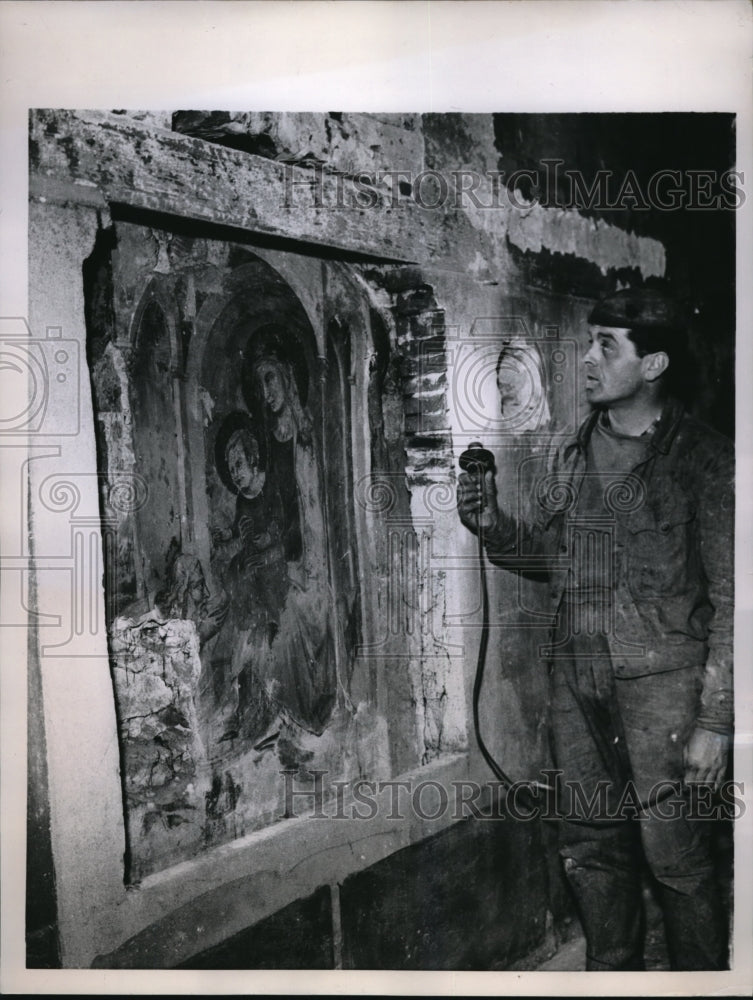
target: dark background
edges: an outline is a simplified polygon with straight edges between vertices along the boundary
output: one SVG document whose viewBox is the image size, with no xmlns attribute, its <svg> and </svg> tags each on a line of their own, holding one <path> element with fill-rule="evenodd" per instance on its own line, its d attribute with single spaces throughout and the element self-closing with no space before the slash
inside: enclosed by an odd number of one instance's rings
<svg viewBox="0 0 753 1000">
<path fill-rule="evenodd" d="M 558 171 L 578 170 L 589 188 L 598 170 L 607 170 L 614 177 L 609 190 L 614 199 L 628 170 L 633 171 L 644 195 L 652 174 L 669 169 L 683 174 L 682 188 L 688 192 L 692 183 L 689 171 L 712 171 L 718 178 L 735 166 L 735 115 L 724 113 L 650 113 L 507 114 L 494 115 L 496 145 L 500 152 L 499 168 L 508 178 L 515 170 L 526 169 L 543 173 L 542 159 L 564 160 Z M 676 210 L 632 207 L 626 197 L 619 207 L 579 208 L 582 215 L 601 219 L 637 235 L 656 238 L 665 245 L 667 260 L 666 278 L 674 294 L 687 302 L 692 314 L 689 342 L 696 361 L 697 381 L 692 412 L 730 437 L 734 435 L 735 379 L 735 211 L 729 207 L 717 210 L 689 207 Z M 601 276 L 584 274 L 589 266 L 576 264 L 560 267 L 565 292 L 576 292 L 589 284 L 597 294 L 611 291 L 616 281 L 634 284 L 635 274 L 613 274 L 605 281 Z M 571 208 L 572 186 L 563 178 L 557 190 L 549 189 L 548 204 Z M 710 187 L 711 196 L 723 194 L 718 183 Z M 525 189 L 526 178 L 520 185 L 521 194 L 528 197 L 534 192 Z M 726 195 L 722 204 L 734 201 Z"/>
</svg>

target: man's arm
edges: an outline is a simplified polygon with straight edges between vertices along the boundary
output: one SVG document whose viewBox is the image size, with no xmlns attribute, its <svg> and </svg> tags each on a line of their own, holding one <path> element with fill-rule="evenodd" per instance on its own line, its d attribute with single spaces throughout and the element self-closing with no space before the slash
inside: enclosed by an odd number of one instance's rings
<svg viewBox="0 0 753 1000">
<path fill-rule="evenodd" d="M 457 504 L 460 520 L 473 534 L 481 535 L 487 556 L 492 563 L 506 569 L 537 577 L 546 573 L 546 548 L 543 542 L 543 534 L 538 525 L 518 520 L 500 509 L 497 500 L 497 491 L 494 473 L 490 471 L 481 478 L 464 472 L 458 477 Z M 531 561 L 525 557 L 535 557 Z"/>
<path fill-rule="evenodd" d="M 732 733 L 734 714 L 733 679 L 734 544 L 734 458 L 731 445 L 716 451 L 714 460 L 698 471 L 698 535 L 701 561 L 708 584 L 708 591 L 713 610 L 708 644 L 709 650 L 704 676 L 700 711 L 685 753 L 686 780 L 718 784 L 723 780 Z"/>
</svg>

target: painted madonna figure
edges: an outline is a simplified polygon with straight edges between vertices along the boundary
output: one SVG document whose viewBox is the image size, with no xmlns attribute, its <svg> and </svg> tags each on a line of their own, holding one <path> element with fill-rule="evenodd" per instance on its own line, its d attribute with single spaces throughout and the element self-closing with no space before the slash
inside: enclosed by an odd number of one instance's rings
<svg viewBox="0 0 753 1000">
<path fill-rule="evenodd" d="M 302 360 L 304 353 L 285 330 L 277 326 L 267 326 L 255 332 L 249 340 L 243 367 L 243 393 L 250 411 L 260 416 L 260 427 L 267 459 L 267 475 L 278 495 L 280 536 L 287 572 L 288 587 L 277 630 L 272 643 L 269 667 L 272 673 L 271 694 L 286 716 L 303 729 L 318 735 L 325 729 L 335 704 L 336 678 L 326 534 L 320 471 L 313 422 L 306 406 L 308 375 Z"/>
</svg>

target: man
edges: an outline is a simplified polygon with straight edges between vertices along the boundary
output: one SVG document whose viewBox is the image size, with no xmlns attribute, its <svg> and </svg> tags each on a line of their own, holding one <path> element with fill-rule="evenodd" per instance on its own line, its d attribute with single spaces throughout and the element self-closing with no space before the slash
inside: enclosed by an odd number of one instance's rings
<svg viewBox="0 0 753 1000">
<path fill-rule="evenodd" d="M 597 304 L 589 318 L 589 346 L 584 358 L 587 397 L 593 408 L 575 439 L 554 450 L 537 487 L 534 514 L 516 519 L 498 508 L 494 475 L 459 477 L 458 508 L 462 524 L 481 535 L 491 562 L 518 572 L 546 572 L 557 615 L 551 650 L 550 725 L 555 766 L 561 771 L 560 850 L 586 933 L 588 970 L 643 968 L 643 916 L 640 873 L 644 858 L 656 881 L 673 969 L 726 968 L 725 922 L 717 892 L 710 842 L 711 824 L 689 809 L 699 782 L 716 787 L 724 778 L 732 729 L 733 496 L 733 451 L 730 441 L 686 414 L 673 393 L 683 372 L 684 331 L 676 304 L 661 291 L 624 290 Z"/>
</svg>

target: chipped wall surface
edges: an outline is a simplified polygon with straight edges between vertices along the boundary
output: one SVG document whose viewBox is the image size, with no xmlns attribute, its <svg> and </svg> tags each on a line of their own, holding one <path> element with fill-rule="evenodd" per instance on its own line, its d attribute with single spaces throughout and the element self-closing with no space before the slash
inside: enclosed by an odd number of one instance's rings
<svg viewBox="0 0 753 1000">
<path fill-rule="evenodd" d="M 162 831 L 174 831 L 172 850 L 190 853 L 195 844 L 215 839 L 213 826 L 225 823 L 231 799 L 224 781 L 225 801 L 215 789 L 202 787 L 200 768 L 206 754 L 199 736 L 194 694 L 200 673 L 199 643 L 196 629 L 192 621 L 167 622 L 145 621 L 138 624 L 119 618 L 113 625 L 110 639 L 115 697 L 118 712 L 124 774 L 124 793 L 128 817 L 128 841 L 139 857 L 155 855 L 161 859 L 166 853 Z M 211 807 L 205 810 L 203 801 L 211 796 Z"/>
<path fill-rule="evenodd" d="M 384 172 L 397 170 L 418 172 L 422 169 L 424 150 L 421 116 L 416 114 L 369 115 L 348 113 L 323 114 L 319 113 L 228 112 L 177 112 L 173 117 L 173 128 L 178 132 L 241 148 L 278 161 L 310 165 L 321 165 L 339 173 L 352 175 L 377 171 Z"/>
<path fill-rule="evenodd" d="M 39 545 L 60 547 L 70 510 L 50 511 L 40 492 L 50 471 L 82 468 L 88 574 L 99 616 L 68 662 L 88 680 L 77 701 L 52 668 L 44 650 L 50 632 L 40 628 L 52 823 L 64 965 L 176 965 L 327 884 L 341 881 L 453 822 L 448 814 L 433 824 L 408 815 L 401 824 L 286 820 L 284 768 L 296 772 L 306 795 L 315 787 L 316 771 L 342 783 L 349 796 L 355 781 L 438 776 L 444 783 L 492 778 L 477 749 L 472 725 L 472 688 L 480 633 L 479 567 L 475 539 L 459 524 L 454 505 L 457 455 L 478 438 L 496 454 L 500 492 L 513 510 L 528 491 L 548 434 L 576 427 L 584 406 L 577 377 L 581 331 L 594 281 L 608 288 L 627 273 L 663 273 L 663 247 L 611 224 L 532 204 L 489 207 L 453 196 L 427 209 L 416 198 L 415 173 L 425 172 L 425 194 L 438 175 L 456 192 L 457 171 L 477 171 L 479 201 L 494 203 L 500 152 L 490 116 L 179 112 L 166 115 L 41 112 L 31 117 L 32 321 L 62 325 L 79 348 L 83 436 L 76 446 L 32 463 L 32 496 L 45 521 L 39 525 Z M 493 622 L 481 712 L 484 739 L 513 776 L 528 777 L 546 762 L 546 680 L 537 660 L 548 626 L 542 585 L 498 572 L 488 573 Z M 335 179 L 405 170 L 408 178 L 380 178 L 370 207 L 326 200 Z M 574 260 L 588 270 L 588 284 L 555 293 L 546 285 L 550 256 Z M 97 793 L 104 807 L 83 832 L 72 818 Z M 40 570 L 40 610 L 55 614 L 55 592 Z M 240 486 L 232 463 L 244 461 L 255 487 Z M 273 375 L 286 405 L 279 407 L 260 375 Z M 71 750 L 86 745 L 87 758 L 74 779 Z"/>
</svg>

